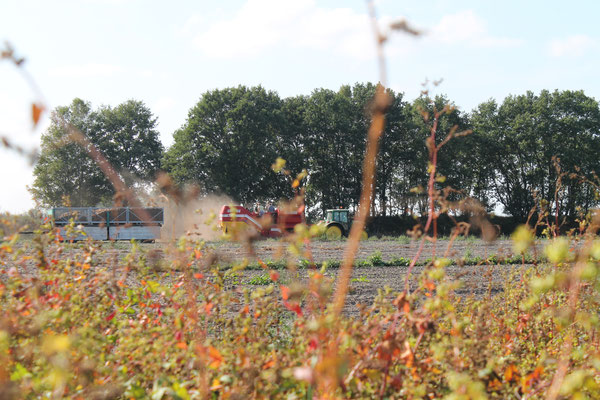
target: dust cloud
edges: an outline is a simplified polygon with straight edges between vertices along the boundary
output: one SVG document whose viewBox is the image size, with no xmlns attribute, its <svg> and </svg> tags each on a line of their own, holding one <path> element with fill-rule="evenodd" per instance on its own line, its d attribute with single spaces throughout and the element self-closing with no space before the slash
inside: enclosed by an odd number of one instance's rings
<svg viewBox="0 0 600 400">
<path fill-rule="evenodd" d="M 223 205 L 229 205 L 234 204 L 233 200 L 227 196 L 209 195 L 198 199 L 186 201 L 185 203 L 178 203 L 172 200 L 161 199 L 157 205 L 164 208 L 164 224 L 161 229 L 161 241 L 166 242 L 174 240 L 184 235 L 197 239 L 211 240 L 215 240 L 220 238 L 222 234 L 219 224 L 219 214 Z"/>
</svg>

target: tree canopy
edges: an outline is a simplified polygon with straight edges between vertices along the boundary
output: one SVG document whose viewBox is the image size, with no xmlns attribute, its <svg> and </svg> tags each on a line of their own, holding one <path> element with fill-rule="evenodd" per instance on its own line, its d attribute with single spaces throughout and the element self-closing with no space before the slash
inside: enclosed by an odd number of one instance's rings
<svg viewBox="0 0 600 400">
<path fill-rule="evenodd" d="M 378 159 L 374 207 L 379 215 L 422 213 L 425 206 L 425 197 L 414 188 L 426 187 L 428 154 L 426 140 L 430 133 L 434 111 L 445 110 L 438 120 L 436 140 L 438 145 L 452 129 L 473 130 L 470 135 L 450 140 L 439 153 L 438 173 L 443 177 L 435 184 L 439 189 L 449 186 L 457 190 L 452 196 L 474 196 L 491 211 L 500 206 L 506 213 L 522 219 L 526 217 L 536 198 L 548 204 L 553 201 L 558 176 L 553 157 L 560 159 L 562 185 L 558 199 L 559 209 L 572 218 L 580 207 L 585 210 L 597 203 L 592 185 L 581 185 L 583 179 L 593 180 L 599 164 L 595 156 L 598 152 L 600 123 L 598 103 L 580 91 L 547 92 L 507 97 L 500 106 L 493 100 L 481 103 L 471 114 L 462 111 L 443 95 L 433 97 L 421 96 L 410 103 L 405 101 L 402 94 L 387 90 L 391 100 Z M 283 99 L 261 87 L 248 88 L 243 86 L 207 92 L 191 110 L 186 124 L 175 133 L 175 143 L 165 156 L 163 166 L 180 183 L 199 183 L 206 192 L 221 192 L 243 202 L 291 197 L 288 182 L 271 172 L 270 166 L 277 156 L 286 159 L 292 175 L 306 168 L 309 174 L 305 184 L 308 208 L 315 213 L 337 206 L 357 207 L 361 189 L 361 176 L 366 134 L 370 121 L 370 103 L 377 85 L 358 83 L 352 86 L 344 85 L 338 90 L 316 89 L 308 96 L 299 96 Z"/>
<path fill-rule="evenodd" d="M 190 111 L 186 123 L 174 135 L 174 145 L 166 152 L 163 162 L 163 166 L 179 184 L 191 183 L 200 185 L 205 192 L 216 192 L 226 194 L 241 202 L 245 202 L 279 196 L 283 185 L 278 184 L 278 177 L 271 171 L 271 165 L 278 156 L 279 135 L 284 131 L 284 120 L 282 110 L 283 103 L 276 93 L 267 91 L 261 87 L 250 88 L 240 87 L 206 92 Z"/>
<path fill-rule="evenodd" d="M 103 106 L 94 111 L 89 103 L 77 98 L 68 106 L 57 107 L 52 113 L 50 127 L 43 133 L 40 158 L 34 169 L 34 182 L 30 190 L 38 203 L 44 206 L 59 206 L 67 200 L 74 206 L 90 206 L 110 203 L 115 191 L 111 184 L 88 154 L 88 149 L 70 139 L 70 127 L 76 128 L 104 155 L 114 169 L 129 187 L 152 180 L 160 165 L 160 160 L 163 150 L 156 128 L 156 120 L 148 108 L 140 101 L 130 100 L 115 107 Z"/>
<path fill-rule="evenodd" d="M 576 217 L 578 205 L 584 212 L 598 202 L 590 185 L 582 184 L 582 178 L 594 179 L 595 171 L 600 170 L 600 162 L 597 156 L 600 149 L 600 111 L 597 102 L 580 91 L 551 92 L 544 90 L 539 95 L 529 92 L 523 95 L 507 97 L 500 106 L 493 100 L 480 104 L 471 117 L 475 137 L 480 144 L 481 166 L 473 165 L 479 169 L 487 181 L 486 196 L 500 203 L 506 213 L 524 219 L 534 205 L 534 196 L 548 203 L 550 211 L 554 212 L 558 174 L 553 157 L 557 157 L 562 171 L 567 173 L 562 179 L 562 187 L 558 196 L 560 212 L 572 217 Z"/>
</svg>

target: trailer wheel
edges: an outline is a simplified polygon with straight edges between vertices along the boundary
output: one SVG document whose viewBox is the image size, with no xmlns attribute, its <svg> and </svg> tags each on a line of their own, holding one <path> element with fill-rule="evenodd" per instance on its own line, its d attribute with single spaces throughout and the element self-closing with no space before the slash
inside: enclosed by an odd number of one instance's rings
<svg viewBox="0 0 600 400">
<path fill-rule="evenodd" d="M 335 225 L 332 225 L 326 228 L 326 235 L 327 239 L 331 240 L 335 240 L 340 239 L 342 235 L 342 231 L 339 226 Z"/>
</svg>

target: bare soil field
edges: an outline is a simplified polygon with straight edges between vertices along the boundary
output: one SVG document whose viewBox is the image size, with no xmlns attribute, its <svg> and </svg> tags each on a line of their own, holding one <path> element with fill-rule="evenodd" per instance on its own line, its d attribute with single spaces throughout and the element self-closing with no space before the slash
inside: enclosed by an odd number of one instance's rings
<svg viewBox="0 0 600 400">
<path fill-rule="evenodd" d="M 479 298 L 502 291 L 504 283 L 513 270 L 520 274 L 521 269 L 530 266 L 517 264 L 496 264 L 468 265 L 462 266 L 454 262 L 445 269 L 449 279 L 460 281 L 460 287 L 455 293 L 461 296 L 474 296 Z M 346 313 L 356 313 L 358 304 L 371 305 L 380 288 L 388 287 L 397 292 L 404 290 L 408 266 L 375 266 L 361 267 L 354 267 L 350 291 L 346 303 Z M 445 256 L 453 260 L 478 257 L 484 260 L 493 255 L 499 258 L 508 258 L 514 255 L 511 240 L 505 239 L 488 242 L 478 239 L 469 238 L 454 241 L 448 250 L 449 240 L 439 240 L 435 243 L 426 242 L 419 261 L 432 258 L 434 254 L 438 257 Z M 356 259 L 361 262 L 368 259 L 379 252 L 386 263 L 398 258 L 411 259 L 416 255 L 420 244 L 417 240 L 406 243 L 405 237 L 397 240 L 369 240 L 361 242 Z M 342 261 L 347 243 L 346 239 L 339 241 L 313 241 L 308 248 L 317 267 L 325 261 Z M 287 257 L 294 259 L 283 242 L 272 240 L 255 241 L 253 247 L 254 255 L 262 260 L 276 260 Z M 252 255 L 240 243 L 217 242 L 210 244 L 220 259 L 227 262 L 239 261 Z M 266 272 L 258 270 L 245 270 L 240 272 L 239 281 L 243 284 L 251 281 L 255 276 L 264 276 Z M 410 280 L 410 288 L 416 287 L 418 279 L 424 269 L 424 265 L 416 265 L 412 272 Z M 543 253 L 544 240 L 532 248 L 534 255 Z M 325 275 L 335 279 L 339 272 L 339 268 L 331 268 L 326 271 Z M 285 283 L 293 280 L 286 271 L 281 274 L 281 278 Z M 298 279 L 307 278 L 307 272 L 300 269 Z"/>
<path fill-rule="evenodd" d="M 346 312 L 352 314 L 358 311 L 357 305 L 371 305 L 380 288 L 388 287 L 397 292 L 404 290 L 408 266 L 360 266 L 354 268 L 352 278 L 350 291 L 346 303 Z M 463 266 L 453 263 L 446 268 L 447 278 L 460 281 L 461 285 L 456 294 L 463 296 L 483 297 L 488 294 L 495 294 L 502 291 L 503 284 L 513 269 L 521 270 L 522 266 L 506 264 L 496 265 L 471 265 Z M 470 241 L 455 241 L 447 256 L 452 259 L 479 257 L 484 259 L 492 255 L 503 257 L 512 257 L 511 240 L 500 240 L 490 243 L 486 243 L 480 240 Z M 417 252 L 419 243 L 413 242 L 408 244 L 393 240 L 373 240 L 361 242 L 357 260 L 367 260 L 378 251 L 385 262 L 400 258 L 413 258 Z M 326 261 L 339 261 L 343 259 L 346 241 L 317 241 L 311 243 L 310 248 L 314 262 L 319 266 Z M 284 256 L 292 257 L 283 243 L 272 241 L 261 241 L 253 243 L 256 256 L 263 260 L 276 260 Z M 213 246 L 220 259 L 231 263 L 252 255 L 238 243 L 217 243 Z M 434 247 L 436 256 L 443 256 L 449 244 L 445 239 L 435 243 L 426 243 L 420 259 L 432 258 Z M 267 275 L 262 270 L 243 270 L 238 273 L 237 279 L 242 285 Z M 418 265 L 413 269 L 410 281 L 411 289 L 417 285 L 417 280 L 423 271 L 424 265 Z M 324 275 L 336 279 L 339 268 L 329 268 Z M 285 270 L 280 278 L 285 284 L 295 279 Z M 299 269 L 297 279 L 306 279 L 308 272 Z"/>
<path fill-rule="evenodd" d="M 444 256 L 453 259 L 478 257 L 485 258 L 492 255 L 496 255 L 500 257 L 508 257 L 512 255 L 511 240 L 497 240 L 490 243 L 477 239 L 455 240 L 446 256 L 449 240 L 439 240 L 435 243 L 426 242 L 420 259 Z M 382 259 L 388 261 L 398 258 L 411 258 L 415 256 L 419 247 L 419 242 L 413 241 L 408 243 L 404 240 L 367 240 L 361 242 L 357 256 L 357 260 L 366 260 L 377 252 L 381 253 Z M 315 263 L 321 263 L 325 261 L 342 260 L 347 243 L 346 239 L 338 241 L 313 241 L 308 248 Z M 274 240 L 263 240 L 254 242 L 253 247 L 257 257 L 263 260 L 275 260 L 291 256 L 286 247 L 286 243 Z M 252 257 L 252 255 L 245 247 L 238 243 L 222 242 L 214 242 L 209 244 L 223 260 L 238 261 L 246 257 Z"/>
<path fill-rule="evenodd" d="M 402 266 L 394 267 L 354 267 L 350 289 L 346 301 L 345 312 L 349 314 L 358 313 L 358 305 L 368 306 L 372 304 L 379 291 L 387 286 L 394 292 L 401 292 L 404 288 L 408 267 Z M 508 265 L 484 266 L 468 266 L 460 267 L 456 265 L 452 265 L 446 268 L 447 275 L 451 280 L 460 280 L 461 286 L 455 293 L 461 296 L 473 296 L 477 298 L 481 298 L 489 294 L 495 294 L 502 291 L 503 283 L 514 268 L 521 268 L 521 266 Z M 249 270 L 239 272 L 236 281 L 249 286 L 252 279 L 258 276 L 265 277 L 265 271 Z M 424 266 L 416 266 L 413 270 L 410 281 L 411 290 L 416 287 L 418 278 L 423 271 Z M 288 271 L 281 273 L 280 281 L 285 284 L 289 284 L 293 279 Z M 324 274 L 330 278 L 336 279 L 340 269 L 328 269 Z M 308 274 L 306 270 L 300 270 L 297 277 L 301 281 L 307 279 Z"/>
<path fill-rule="evenodd" d="M 396 293 L 404 290 L 408 266 L 358 266 L 353 269 L 351 285 L 346 302 L 345 313 L 354 314 L 358 312 L 358 305 L 371 305 L 379 290 L 388 287 Z M 518 276 L 522 268 L 529 268 L 518 264 L 504 264 L 460 265 L 454 262 L 446 268 L 447 278 L 460 281 L 460 288 L 454 292 L 460 296 L 482 298 L 489 294 L 493 295 L 502 292 L 505 281 L 509 278 L 511 271 L 516 271 Z M 498 240 L 489 243 L 479 239 L 455 240 L 448 251 L 449 240 L 439 240 L 435 243 L 426 242 L 420 260 L 432 258 L 434 254 L 438 257 L 445 256 L 453 260 L 478 257 L 484 260 L 493 255 L 499 258 L 508 258 L 513 256 L 511 240 Z M 401 258 L 410 259 L 416 255 L 420 243 L 413 241 L 406 243 L 405 237 L 398 240 L 369 240 L 361 242 L 356 259 L 360 261 L 368 260 L 375 254 L 381 254 L 381 258 L 387 262 Z M 309 248 L 313 260 L 318 268 L 324 261 L 342 261 L 347 243 L 346 239 L 341 241 L 312 241 Z M 254 256 L 264 260 L 276 260 L 287 257 L 296 259 L 287 249 L 287 245 L 281 241 L 265 240 L 253 243 Z M 238 243 L 216 242 L 210 244 L 220 261 L 229 262 L 241 261 L 245 257 L 251 258 L 252 254 L 243 246 Z M 237 273 L 236 282 L 247 285 L 258 277 L 265 279 L 267 274 L 260 270 L 244 270 Z M 281 272 L 280 280 L 287 284 L 295 279 L 304 280 L 308 275 L 307 271 L 300 269 L 294 278 L 286 271 Z M 409 283 L 411 288 L 415 288 L 419 277 L 425 268 L 422 264 L 413 269 Z M 339 268 L 329 268 L 324 275 L 336 280 Z M 540 254 L 543 250 L 543 241 L 532 248 L 535 254 Z"/>
<path fill-rule="evenodd" d="M 404 290 L 408 266 L 359 266 L 354 268 L 349 295 L 346 304 L 346 312 L 352 314 L 358 311 L 357 304 L 370 305 L 380 289 L 388 287 L 395 291 Z M 511 270 L 522 269 L 522 265 L 468 265 L 462 266 L 454 262 L 445 269 L 449 279 L 461 281 L 461 287 L 455 292 L 462 296 L 484 297 L 487 293 L 494 294 L 500 292 Z M 223 242 L 209 242 L 205 254 L 213 254 L 215 260 L 223 264 L 239 262 L 245 258 L 252 262 L 256 262 L 256 257 L 264 261 L 274 261 L 289 258 L 298 258 L 290 254 L 287 243 L 274 240 L 264 240 L 253 243 L 254 254 L 239 243 Z M 375 254 L 381 254 L 381 258 L 386 261 L 402 258 L 407 259 L 412 258 L 417 252 L 419 243 L 396 240 L 369 240 L 361 242 L 357 260 L 367 260 Z M 510 240 L 500 240 L 490 243 L 486 243 L 480 240 L 461 240 L 454 242 L 447 256 L 453 260 L 476 257 L 484 259 L 492 255 L 507 257 L 512 255 Z M 313 260 L 319 269 L 324 261 L 342 261 L 347 241 L 313 241 L 308 248 L 303 249 L 301 256 L 306 256 L 306 250 L 310 250 Z M 239 271 L 226 273 L 228 286 L 245 286 L 249 288 L 270 284 L 266 270 L 247 269 Z M 131 249 L 131 245 L 125 242 L 111 243 L 104 242 L 94 257 L 97 264 L 119 265 Z M 139 245 L 142 253 L 150 263 L 168 263 L 169 245 L 162 243 Z M 427 243 L 420 258 L 421 261 L 432 257 L 434 253 L 439 257 L 444 255 L 449 244 L 447 240 L 441 240 L 436 243 Z M 294 280 L 303 281 L 308 277 L 307 269 L 298 269 L 295 275 L 285 270 L 279 271 L 281 284 L 291 284 Z M 83 252 L 83 245 L 72 245 L 69 250 L 63 251 L 62 256 L 77 259 L 79 253 Z M 32 261 L 20 262 L 18 268 L 26 275 L 35 274 L 35 268 Z M 425 266 L 418 264 L 413 270 L 409 285 L 414 288 Z M 179 274 L 160 273 L 162 282 L 168 284 Z M 325 271 L 325 276 L 335 279 L 340 268 L 330 268 Z M 127 280 L 130 285 L 137 285 L 136 273 L 130 273 Z M 47 249 L 50 255 L 53 246 Z"/>
</svg>

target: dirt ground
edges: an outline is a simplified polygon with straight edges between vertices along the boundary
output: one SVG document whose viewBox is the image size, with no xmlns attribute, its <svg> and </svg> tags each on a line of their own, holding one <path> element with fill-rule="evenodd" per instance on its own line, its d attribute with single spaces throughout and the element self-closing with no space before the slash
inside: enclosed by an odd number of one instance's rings
<svg viewBox="0 0 600 400">
<path fill-rule="evenodd" d="M 447 257 L 451 259 L 479 257 L 486 258 L 491 255 L 506 256 L 512 255 L 511 240 L 499 240 L 489 243 L 476 239 L 455 241 L 448 253 Z M 389 261 L 395 258 L 413 258 L 417 252 L 420 243 L 412 241 L 408 243 L 404 240 L 368 240 L 361 242 L 357 256 L 357 260 L 366 260 L 376 252 L 380 252 L 383 259 Z M 346 240 L 338 241 L 313 241 L 309 247 L 315 262 L 319 263 L 325 261 L 342 260 L 347 242 Z M 274 240 L 263 240 L 254 242 L 254 248 L 258 257 L 264 260 L 276 260 L 289 255 L 285 250 L 285 243 Z M 230 260 L 239 260 L 251 256 L 240 243 L 215 242 L 210 244 L 223 259 Z M 435 243 L 426 242 L 422 254 L 422 258 L 431 258 L 434 254 L 438 257 L 445 256 L 449 242 L 445 240 L 440 240 Z"/>
<path fill-rule="evenodd" d="M 404 289 L 408 266 L 364 266 L 354 268 L 349 295 L 346 304 L 346 312 L 352 314 L 357 312 L 357 304 L 370 305 L 377 294 L 378 290 L 387 286 L 396 292 Z M 463 266 L 453 263 L 446 268 L 447 277 L 461 282 L 461 287 L 456 291 L 458 295 L 482 297 L 489 293 L 494 294 L 500 292 L 510 271 L 516 268 L 521 269 L 521 265 L 485 265 Z M 417 253 L 419 243 L 402 240 L 370 240 L 362 242 L 356 260 L 367 260 L 374 254 L 381 254 L 381 258 L 385 261 L 401 258 L 409 259 Z M 453 260 L 476 257 L 486 258 L 492 255 L 508 257 L 512 254 L 510 240 L 500 240 L 490 243 L 485 243 L 480 240 L 461 240 L 454 243 L 447 256 Z M 219 262 L 229 263 L 248 258 L 250 262 L 255 262 L 256 258 L 240 244 L 227 242 L 209 242 L 205 253 L 213 253 Z M 347 241 L 314 241 L 309 246 L 314 262 L 319 266 L 323 261 L 342 261 Z M 275 240 L 262 240 L 254 243 L 255 255 L 264 261 L 275 261 L 287 257 L 294 258 L 288 250 L 286 244 Z M 113 265 L 117 265 L 129 252 L 132 245 L 122 242 L 117 243 L 103 243 L 102 248 L 96 256 Z M 268 283 L 265 270 L 244 270 L 235 273 L 231 280 L 236 285 L 244 285 L 250 288 L 256 285 L 256 280 L 263 284 Z M 155 244 L 140 244 L 141 250 L 156 261 L 168 256 L 167 244 Z M 445 254 L 449 241 L 441 240 L 436 243 L 427 243 L 421 256 L 421 260 L 432 257 L 434 253 L 439 257 Z M 296 276 L 291 276 L 288 271 L 280 271 L 280 283 L 289 284 L 295 279 L 304 280 L 309 276 L 307 270 L 299 269 Z M 411 275 L 410 286 L 414 288 L 424 267 L 417 265 Z M 19 264 L 22 273 L 35 275 L 35 268 L 31 261 Z M 335 279 L 339 272 L 339 268 L 329 268 L 325 275 Z M 74 247 L 61 255 L 76 258 L 76 253 L 81 252 Z M 173 279 L 174 274 L 165 274 L 164 280 L 168 281 Z M 134 277 L 130 275 L 132 285 L 138 285 Z M 299 256 L 306 256 L 306 247 Z"/>
<path fill-rule="evenodd" d="M 395 292 L 401 292 L 404 288 L 408 267 L 356 267 L 353 272 L 350 290 L 346 302 L 345 311 L 350 314 L 358 312 L 358 305 L 371 305 L 379 290 L 387 286 Z M 446 268 L 447 275 L 450 279 L 460 281 L 461 287 L 454 292 L 460 296 L 473 296 L 477 298 L 485 297 L 488 293 L 493 295 L 502 291 L 504 282 L 513 268 L 521 269 L 521 266 L 508 265 L 488 266 L 471 266 L 459 267 L 454 264 Z M 246 285 L 256 276 L 264 276 L 266 272 L 254 270 L 247 270 L 237 274 L 237 280 Z M 410 281 L 411 290 L 416 287 L 418 278 L 423 271 L 423 266 L 416 266 L 413 270 Z M 280 281 L 285 284 L 289 284 L 292 280 L 289 273 L 285 270 L 280 277 Z M 339 269 L 329 269 L 324 275 L 335 279 L 339 273 Z M 298 275 L 299 280 L 305 280 L 308 275 L 307 270 L 299 270 Z"/>
<path fill-rule="evenodd" d="M 378 290 L 387 286 L 396 292 L 404 289 L 408 266 L 388 266 L 376 267 L 354 267 L 351 285 L 351 289 L 347 299 L 346 312 L 352 313 L 357 312 L 357 304 L 370 305 L 377 294 Z M 521 269 L 521 265 L 481 265 L 461 266 L 453 264 L 445 268 L 449 279 L 461 281 L 461 287 L 455 292 L 462 296 L 471 296 L 482 297 L 489 293 L 496 294 L 502 290 L 503 285 L 512 269 Z M 492 255 L 507 257 L 512 255 L 511 240 L 500 240 L 490 243 L 486 243 L 480 240 L 462 240 L 454 243 L 448 254 L 449 258 L 454 259 L 478 257 L 485 258 Z M 417 252 L 419 243 L 394 240 L 373 240 L 361 242 L 357 260 L 368 260 L 374 253 L 380 252 L 383 260 L 388 261 L 399 258 L 412 258 Z M 317 241 L 310 244 L 310 249 L 315 263 L 319 264 L 325 261 L 342 260 L 347 241 Z M 254 243 L 255 254 L 262 260 L 276 260 L 284 256 L 290 257 L 290 253 L 285 250 L 285 245 L 275 241 L 260 241 Z M 221 260 L 231 262 L 252 256 L 241 245 L 229 243 L 213 243 L 216 252 Z M 426 243 L 420 260 L 432 257 L 434 248 L 437 256 L 443 256 L 447 250 L 449 242 L 444 240 L 436 243 Z M 265 274 L 264 271 L 246 270 L 239 273 L 238 280 L 242 283 L 250 282 L 254 278 Z M 415 287 L 424 267 L 416 266 L 413 270 L 410 281 L 410 286 Z M 335 278 L 340 270 L 336 268 L 327 269 L 326 275 Z M 292 280 L 288 273 L 284 272 L 280 277 L 286 283 Z M 300 270 L 298 278 L 301 280 L 306 278 L 307 274 L 306 270 Z"/>
</svg>

